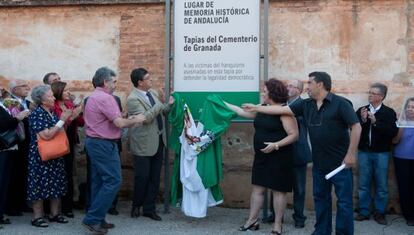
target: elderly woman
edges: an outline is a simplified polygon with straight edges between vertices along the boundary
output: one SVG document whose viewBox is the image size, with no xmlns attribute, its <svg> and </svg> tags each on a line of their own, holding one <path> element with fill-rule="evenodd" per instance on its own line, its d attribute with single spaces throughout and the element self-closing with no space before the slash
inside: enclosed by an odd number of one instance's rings
<svg viewBox="0 0 414 235">
<path fill-rule="evenodd" d="M 70 153 L 64 156 L 63 158 L 65 162 L 65 169 L 68 185 L 68 189 L 66 195 L 62 197 L 62 211 L 65 216 L 70 218 L 74 218 L 73 209 L 73 176 L 74 154 L 74 146 L 78 143 L 78 139 L 77 130 L 78 126 L 83 126 L 84 122 L 82 116 L 79 116 L 82 111 L 82 106 L 75 107 L 75 106 L 70 98 L 70 93 L 68 87 L 66 83 L 61 81 L 56 81 L 51 84 L 51 89 L 55 98 L 54 106 L 52 109 L 53 113 L 57 115 L 58 118 L 60 118 L 63 112 L 68 109 L 73 111 L 72 115 L 68 119 L 64 125 L 69 142 L 70 148 Z"/>
<path fill-rule="evenodd" d="M 394 161 L 395 171 L 399 192 L 401 210 L 404 217 L 406 219 L 407 225 L 414 226 L 414 200 L 413 202 L 414 194 L 414 128 L 400 128 L 398 133 L 393 142 L 396 144 L 394 151 Z M 410 97 L 406 102 L 404 106 L 403 115 L 405 115 L 405 121 L 408 123 L 414 123 L 414 97 Z"/>
<path fill-rule="evenodd" d="M 64 158 L 46 161 L 42 161 L 38 151 L 37 136 L 45 140 L 50 140 L 60 131 L 64 123 L 72 114 L 72 110 L 66 110 L 61 114 L 60 119 L 51 111 L 54 106 L 55 99 L 49 85 L 39 85 L 32 90 L 31 98 L 37 107 L 32 112 L 29 117 L 30 133 L 31 140 L 28 159 L 29 167 L 27 195 L 27 199 L 33 203 L 33 219 L 30 223 L 36 227 L 48 227 L 48 223 L 44 220 L 43 205 L 43 200 L 50 199 L 50 209 L 51 217 L 49 217 L 49 222 L 65 223 L 69 222 L 60 213 L 60 198 L 66 193 L 67 187 L 67 182 L 64 167 Z"/>
<path fill-rule="evenodd" d="M 5 209 L 9 183 L 10 177 L 11 172 L 10 171 L 12 165 L 11 163 L 13 150 L 17 150 L 17 140 L 15 145 L 11 146 L 4 145 L 0 141 L 0 229 L 2 224 L 10 224 L 10 220 L 3 217 L 4 211 Z M 15 130 L 17 127 L 19 122 L 29 115 L 29 111 L 25 111 L 21 112 L 14 117 L 11 114 L 10 110 L 4 105 L 2 100 L 0 100 L 0 133 L 4 134 L 9 131 Z M 0 86 L 0 97 L 2 97 L 4 89 Z"/>
<path fill-rule="evenodd" d="M 297 140 L 298 134 L 298 130 L 297 123 L 294 117 L 245 112 L 240 108 L 231 104 L 227 104 L 229 108 L 236 112 L 240 116 L 254 119 L 255 134 L 254 135 L 254 146 L 255 154 L 252 172 L 252 188 L 249 217 L 245 224 L 239 228 L 240 231 L 255 230 L 259 229 L 258 215 L 264 200 L 265 189 L 268 188 L 272 190 L 274 207 L 276 210 L 275 222 L 271 234 L 282 234 L 282 220 L 285 208 L 287 203 L 286 198 L 287 192 L 292 192 L 293 182 L 293 149 L 291 144 Z M 264 90 L 262 94 L 264 105 L 281 106 L 287 102 L 288 96 L 288 92 L 286 86 L 280 81 L 275 79 L 271 79 L 265 83 Z"/>
</svg>

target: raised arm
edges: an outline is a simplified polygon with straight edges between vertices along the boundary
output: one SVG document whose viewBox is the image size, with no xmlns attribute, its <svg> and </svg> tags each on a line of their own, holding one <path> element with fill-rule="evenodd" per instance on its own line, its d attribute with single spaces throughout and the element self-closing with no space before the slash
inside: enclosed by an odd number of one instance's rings
<svg viewBox="0 0 414 235">
<path fill-rule="evenodd" d="M 225 102 L 224 102 L 227 106 L 230 109 L 238 114 L 239 116 L 250 119 L 254 119 L 256 117 L 256 113 L 254 112 L 247 112 L 245 111 L 241 108 L 232 104 Z"/>
<path fill-rule="evenodd" d="M 113 122 L 118 128 L 123 128 L 135 126 L 141 126 L 146 119 L 146 118 L 143 114 L 139 114 L 137 115 L 133 115 L 126 119 L 121 117 L 115 119 Z"/>
<path fill-rule="evenodd" d="M 242 105 L 243 110 L 246 112 L 257 112 L 274 115 L 287 115 L 294 116 L 294 114 L 290 108 L 289 106 L 267 106 L 257 105 L 249 103 L 246 103 Z"/>
</svg>

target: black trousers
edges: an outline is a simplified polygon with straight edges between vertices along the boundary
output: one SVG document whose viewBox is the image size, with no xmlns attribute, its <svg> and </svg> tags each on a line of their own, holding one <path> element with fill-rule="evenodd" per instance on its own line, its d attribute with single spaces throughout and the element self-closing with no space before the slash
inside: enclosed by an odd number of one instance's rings
<svg viewBox="0 0 414 235">
<path fill-rule="evenodd" d="M 140 156 L 134 155 L 134 185 L 133 206 L 138 208 L 143 207 L 143 213 L 150 213 L 155 212 L 156 207 L 155 204 L 157 195 L 159 190 L 160 180 L 160 175 L 162 166 L 164 145 L 160 135 L 160 140 L 157 152 L 154 156 Z"/>
<path fill-rule="evenodd" d="M 10 180 L 11 170 L 11 164 L 12 152 L 14 151 L 1 151 L 0 154 L 0 219 L 3 219 L 3 216 L 6 208 L 8 193 L 8 189 Z"/>
<path fill-rule="evenodd" d="M 73 197 L 74 191 L 73 178 L 73 174 L 74 158 L 73 149 L 71 149 L 71 152 L 65 156 L 64 155 L 65 170 L 68 186 L 67 192 L 61 199 L 62 213 L 68 213 L 73 211 Z"/>
<path fill-rule="evenodd" d="M 26 198 L 28 167 L 28 146 L 24 146 L 25 143 L 21 143 L 18 150 L 9 151 L 11 156 L 10 169 L 10 182 L 8 190 L 8 198 L 7 202 L 6 213 L 14 213 L 23 212 L 26 207 Z"/>
<path fill-rule="evenodd" d="M 403 215 L 406 220 L 414 220 L 414 164 L 414 160 L 404 159 L 394 157 L 393 160 L 394 160 L 395 172 L 397 180 L 398 188 L 399 192 L 400 204 Z"/>
</svg>

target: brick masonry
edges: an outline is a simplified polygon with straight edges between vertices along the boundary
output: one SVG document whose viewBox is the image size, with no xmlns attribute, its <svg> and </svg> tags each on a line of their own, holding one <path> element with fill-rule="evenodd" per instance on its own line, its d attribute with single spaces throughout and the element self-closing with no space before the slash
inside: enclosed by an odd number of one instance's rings
<svg viewBox="0 0 414 235">
<path fill-rule="evenodd" d="M 51 70 L 60 73 L 63 79 L 68 81 L 74 93 L 82 93 L 87 94 L 92 91 L 90 79 L 97 66 L 110 65 L 119 72 L 117 94 L 125 99 L 130 90 L 129 73 L 134 67 L 147 67 L 153 76 L 156 86 L 163 90 L 165 78 L 165 9 L 163 1 L 150 0 L 96 1 L 11 1 L 1 1 L 0 16 L 0 85 L 7 86 L 7 78 L 20 78 L 28 80 L 31 85 L 39 84 L 43 75 Z M 270 1 L 269 16 L 269 75 L 284 80 L 299 78 L 305 80 L 308 73 L 315 70 L 329 71 L 334 80 L 334 92 L 347 97 L 353 101 L 356 108 L 366 103 L 366 92 L 371 82 L 378 81 L 389 85 L 389 95 L 385 103 L 400 112 L 404 96 L 413 95 L 414 55 L 413 27 L 414 23 L 414 0 L 388 0 L 368 1 L 334 0 L 292 1 L 281 1 Z M 250 194 L 250 173 L 252 161 L 252 137 L 254 131 L 251 124 L 233 124 L 230 129 L 222 138 L 224 149 L 223 163 L 225 174 L 223 185 L 225 196 L 225 206 L 234 207 L 248 207 Z M 131 199 L 133 184 L 133 168 L 130 154 L 125 150 L 122 155 L 122 162 L 124 181 L 121 192 L 122 198 Z M 389 210 L 399 212 L 398 196 L 392 163 L 389 172 L 390 197 Z M 306 207 L 313 208 L 312 198 L 311 166 L 309 166 Z M 67 39 L 53 44 L 38 32 L 46 32 L 56 38 Z M 84 174 L 84 160 L 79 158 L 78 176 Z M 357 202 L 357 173 L 355 179 L 355 198 Z M 32 55 L 32 63 L 23 59 Z M 89 41 L 96 36 L 96 43 Z M 29 51 L 31 55 L 23 55 Z"/>
</svg>

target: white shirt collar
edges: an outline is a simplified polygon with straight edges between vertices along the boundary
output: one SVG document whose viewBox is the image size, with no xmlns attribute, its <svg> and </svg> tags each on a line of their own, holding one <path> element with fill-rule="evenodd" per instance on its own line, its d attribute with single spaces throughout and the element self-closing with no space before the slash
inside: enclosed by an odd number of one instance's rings
<svg viewBox="0 0 414 235">
<path fill-rule="evenodd" d="M 374 114 L 382 107 L 382 102 L 377 108 L 373 108 L 375 107 L 371 104 L 370 103 L 369 108 L 370 112 Z"/>
</svg>

